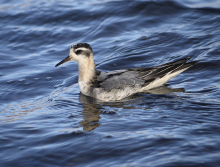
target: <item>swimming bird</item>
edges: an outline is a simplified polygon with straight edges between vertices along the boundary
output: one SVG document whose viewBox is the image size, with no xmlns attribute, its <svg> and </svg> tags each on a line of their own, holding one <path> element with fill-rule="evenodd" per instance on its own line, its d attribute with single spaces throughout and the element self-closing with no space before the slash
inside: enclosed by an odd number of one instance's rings
<svg viewBox="0 0 220 167">
<path fill-rule="evenodd" d="M 193 66 L 197 61 L 187 62 L 191 57 L 184 58 L 169 63 L 163 64 L 159 66 L 139 68 L 132 68 L 112 71 L 110 72 L 101 71 L 97 70 L 95 65 L 92 47 L 86 43 L 79 43 L 71 46 L 70 49 L 69 56 L 64 59 L 54 66 L 56 67 L 68 61 L 73 60 L 78 61 L 78 71 L 79 73 L 78 82 L 80 90 L 84 95 L 90 96 L 98 99 L 102 101 L 115 101 L 120 100 L 133 94 L 140 92 L 144 92 L 151 89 L 161 86 L 171 79 L 187 69 Z"/>
</svg>

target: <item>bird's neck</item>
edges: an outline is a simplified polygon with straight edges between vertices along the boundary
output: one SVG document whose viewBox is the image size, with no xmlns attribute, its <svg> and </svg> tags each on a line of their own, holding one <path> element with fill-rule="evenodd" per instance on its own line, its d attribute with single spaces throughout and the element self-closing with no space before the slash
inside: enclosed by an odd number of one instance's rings
<svg viewBox="0 0 220 167">
<path fill-rule="evenodd" d="M 79 62 L 78 61 L 79 67 L 79 82 L 83 82 L 89 84 L 89 83 L 93 78 L 95 75 L 96 71 L 96 67 L 94 61 L 93 55 L 89 55 L 91 56 L 87 59 L 83 61 Z"/>
</svg>

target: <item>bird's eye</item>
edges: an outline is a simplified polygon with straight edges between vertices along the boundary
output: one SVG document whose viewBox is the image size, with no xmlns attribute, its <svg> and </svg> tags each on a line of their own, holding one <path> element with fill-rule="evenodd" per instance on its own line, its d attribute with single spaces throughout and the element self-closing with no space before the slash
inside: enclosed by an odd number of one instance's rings
<svg viewBox="0 0 220 167">
<path fill-rule="evenodd" d="M 82 51 L 83 50 L 78 50 L 77 49 L 76 54 L 80 54 Z"/>
</svg>

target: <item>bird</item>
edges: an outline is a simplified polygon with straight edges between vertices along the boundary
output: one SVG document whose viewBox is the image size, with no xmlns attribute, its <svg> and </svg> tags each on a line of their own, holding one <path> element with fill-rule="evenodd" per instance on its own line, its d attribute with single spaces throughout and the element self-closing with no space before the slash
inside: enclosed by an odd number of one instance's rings
<svg viewBox="0 0 220 167">
<path fill-rule="evenodd" d="M 108 102 L 115 101 L 119 101 L 127 97 L 137 93 L 144 92 L 151 89 L 161 86 L 179 74 L 191 67 L 199 61 L 186 62 L 191 58 L 189 57 L 181 59 L 157 66 L 151 67 L 145 67 L 124 69 L 111 71 L 110 72 L 97 70 L 95 65 L 93 51 L 91 46 L 87 43 L 78 43 L 70 46 L 69 56 L 68 56 L 57 64 L 54 66 L 56 67 L 68 61 L 73 60 L 78 62 L 78 73 L 79 71 L 78 83 L 81 93 L 87 96 L 95 98 L 99 100 Z"/>
</svg>

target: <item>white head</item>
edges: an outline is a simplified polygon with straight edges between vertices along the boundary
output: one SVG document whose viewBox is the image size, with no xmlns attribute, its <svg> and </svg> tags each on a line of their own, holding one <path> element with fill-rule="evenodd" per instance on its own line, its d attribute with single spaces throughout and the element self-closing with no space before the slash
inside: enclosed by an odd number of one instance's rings
<svg viewBox="0 0 220 167">
<path fill-rule="evenodd" d="M 78 62 L 79 70 L 79 79 L 80 83 L 82 81 L 87 83 L 88 82 L 95 76 L 96 69 L 94 61 L 93 53 L 92 49 L 90 45 L 86 43 L 79 43 L 75 45 L 73 45 L 71 46 L 69 56 L 64 59 L 55 66 L 56 67 L 68 61 L 73 60 L 77 61 Z"/>
<path fill-rule="evenodd" d="M 80 64 L 85 63 L 89 61 L 89 59 L 92 59 L 93 61 L 93 53 L 92 49 L 90 45 L 86 43 L 79 43 L 71 46 L 69 56 L 64 59 L 55 66 L 56 67 L 68 61 L 73 60 L 77 61 Z"/>
</svg>

